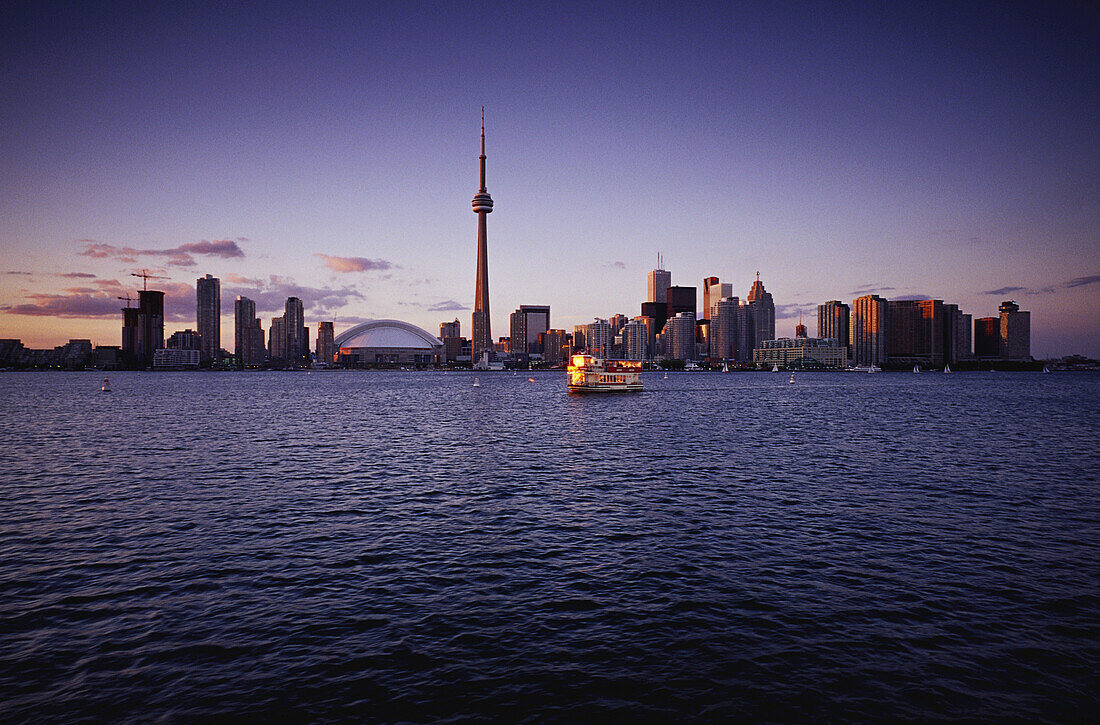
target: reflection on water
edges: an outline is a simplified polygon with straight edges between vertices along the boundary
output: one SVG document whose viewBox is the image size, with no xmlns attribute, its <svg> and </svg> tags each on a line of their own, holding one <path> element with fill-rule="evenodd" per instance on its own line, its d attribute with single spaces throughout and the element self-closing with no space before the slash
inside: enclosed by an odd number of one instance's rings
<svg viewBox="0 0 1100 725">
<path fill-rule="evenodd" d="M 641 395 L 568 396 L 564 374 L 511 375 L 438 373 L 271 373 L 114 374 L 109 396 L 97 374 L 0 374 L 4 484 L 0 547 L 0 718 L 10 720 L 263 718 L 416 720 L 521 719 L 845 719 L 950 717 L 1080 719 L 1095 714 L 1098 628 L 1097 377 L 1077 374 L 800 375 L 793 386 L 783 374 L 647 374 Z"/>
</svg>

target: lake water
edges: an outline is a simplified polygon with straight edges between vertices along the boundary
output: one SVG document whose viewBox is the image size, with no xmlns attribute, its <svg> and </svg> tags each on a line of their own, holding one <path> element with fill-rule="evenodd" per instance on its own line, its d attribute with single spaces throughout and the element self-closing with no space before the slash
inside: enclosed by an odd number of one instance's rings
<svg viewBox="0 0 1100 725">
<path fill-rule="evenodd" d="M 98 392 L 102 373 L 0 373 L 0 720 L 36 722 L 246 720 L 354 721 L 855 720 L 957 718 L 1071 721 L 1096 718 L 1100 709 L 1100 376 L 1086 373 L 820 374 L 712 373 L 645 374 L 646 393 L 620 396 L 570 396 L 562 373 L 506 374 L 439 373 L 111 373 L 113 393 Z"/>
</svg>

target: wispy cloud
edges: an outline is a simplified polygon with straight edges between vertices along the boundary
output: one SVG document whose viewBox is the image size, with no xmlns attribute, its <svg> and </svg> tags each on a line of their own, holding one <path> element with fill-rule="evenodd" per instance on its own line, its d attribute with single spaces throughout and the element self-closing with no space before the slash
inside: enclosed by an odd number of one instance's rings
<svg viewBox="0 0 1100 725">
<path fill-rule="evenodd" d="M 314 255 L 323 260 L 323 265 L 333 271 L 339 273 L 351 273 L 373 271 L 382 271 L 391 269 L 393 265 L 388 261 L 383 259 L 371 259 L 360 257 L 348 257 L 332 256 L 318 253 Z"/>
<path fill-rule="evenodd" d="M 115 259 L 128 263 L 136 263 L 139 258 L 145 256 L 160 256 L 167 257 L 167 264 L 171 266 L 194 266 L 196 263 L 192 255 L 211 256 L 224 259 L 244 257 L 244 253 L 235 240 L 227 240 L 202 241 L 183 244 L 176 247 L 164 249 L 141 249 L 88 240 L 77 240 L 84 245 L 84 250 L 79 254 L 96 259 Z"/>
<path fill-rule="evenodd" d="M 1050 294 L 1056 292 L 1056 288 L 1052 286 L 1048 286 L 1040 288 L 1030 288 L 1018 286 L 1008 286 L 985 291 L 982 294 L 993 296 L 1000 296 L 1018 293 L 1025 295 L 1035 295 Z M 1071 286 L 1067 283 L 1066 287 Z"/>
<path fill-rule="evenodd" d="M 891 301 L 920 301 L 934 299 L 934 296 L 924 293 L 917 293 L 915 294 L 910 294 L 893 297 L 890 297 Z"/>
<path fill-rule="evenodd" d="M 254 301 L 258 312 L 280 313 L 284 310 L 286 298 L 293 296 L 301 299 L 305 309 L 310 311 L 339 309 L 351 301 L 365 299 L 364 295 L 353 287 L 312 287 L 300 285 L 291 279 L 277 275 L 272 275 L 266 280 L 246 280 L 250 282 L 259 282 L 259 284 L 250 284 L 230 285 L 223 289 L 223 294 L 231 298 L 241 295 Z M 194 306 L 194 291 L 191 295 L 192 310 Z"/>
<path fill-rule="evenodd" d="M 1073 279 L 1066 283 L 1066 288 L 1072 288 L 1094 284 L 1100 282 L 1100 275 L 1091 275 L 1093 276 L 1080 277 Z"/>
<path fill-rule="evenodd" d="M 469 309 L 469 307 L 453 300 L 449 300 L 431 305 L 427 308 L 428 311 L 433 312 L 442 312 L 459 311 Z"/>
<path fill-rule="evenodd" d="M 1018 286 L 1008 286 L 985 291 L 981 294 L 990 295 L 1003 295 L 1026 290 L 1026 288 Z"/>
<path fill-rule="evenodd" d="M 3 274 L 8 275 L 28 276 L 32 276 L 34 273 L 27 271 L 20 271 L 12 270 L 10 271 L 4 271 Z"/>
<path fill-rule="evenodd" d="M 611 261 L 613 262 L 608 262 L 602 265 L 604 268 L 624 270 L 626 269 L 626 264 L 622 261 Z"/>
<path fill-rule="evenodd" d="M 855 296 L 859 296 L 872 293 L 894 291 L 896 288 L 889 286 L 880 286 L 873 284 L 867 284 L 869 285 L 864 285 L 850 292 L 851 295 Z"/>
<path fill-rule="evenodd" d="M 97 275 L 91 273 L 81 272 L 70 272 L 66 273 L 61 273 L 59 276 L 66 278 L 85 278 L 92 279 L 97 277 Z"/>
</svg>

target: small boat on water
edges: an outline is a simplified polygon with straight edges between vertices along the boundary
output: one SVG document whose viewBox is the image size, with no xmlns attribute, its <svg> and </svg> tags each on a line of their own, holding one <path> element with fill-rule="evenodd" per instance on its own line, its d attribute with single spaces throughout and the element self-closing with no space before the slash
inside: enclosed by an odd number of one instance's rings
<svg viewBox="0 0 1100 725">
<path fill-rule="evenodd" d="M 641 378 L 642 361 L 624 360 L 606 360 L 590 355 L 573 355 L 568 370 L 568 388 L 570 392 L 583 393 L 626 392 L 636 392 L 643 390 Z"/>
<path fill-rule="evenodd" d="M 795 382 L 795 375 L 792 373 L 789 380 L 789 384 L 794 384 Z"/>
<path fill-rule="evenodd" d="M 919 365 L 915 365 L 913 369 L 913 374 L 917 374 L 921 373 L 920 367 Z"/>
<path fill-rule="evenodd" d="M 945 367 L 943 371 L 946 375 L 946 373 L 951 373 L 951 370 L 949 364 L 945 364 Z"/>
<path fill-rule="evenodd" d="M 723 363 L 722 370 L 723 373 L 727 373 L 731 371 L 729 369 L 728 363 Z"/>
<path fill-rule="evenodd" d="M 111 392 L 110 381 L 109 383 L 109 378 L 105 377 L 102 384 L 101 389 L 102 392 Z"/>
<path fill-rule="evenodd" d="M 664 374 L 663 379 L 668 379 L 668 373 L 667 370 Z"/>
<path fill-rule="evenodd" d="M 473 383 L 473 387 L 477 388 L 481 387 L 481 385 L 478 377 L 475 377 L 475 379 Z"/>
<path fill-rule="evenodd" d="M 1044 365 L 1042 371 L 1044 374 L 1048 374 L 1052 373 L 1052 371 L 1049 367 L 1048 365 Z"/>
</svg>

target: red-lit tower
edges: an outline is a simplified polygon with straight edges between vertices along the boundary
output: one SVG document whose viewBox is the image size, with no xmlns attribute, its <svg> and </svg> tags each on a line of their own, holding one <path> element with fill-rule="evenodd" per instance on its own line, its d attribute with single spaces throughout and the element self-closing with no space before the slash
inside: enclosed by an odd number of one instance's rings
<svg viewBox="0 0 1100 725">
<path fill-rule="evenodd" d="M 480 187 L 472 202 L 472 211 L 478 215 L 478 240 L 475 297 L 472 321 L 471 357 L 475 363 L 480 359 L 484 351 L 492 352 L 494 348 L 491 330 L 487 257 L 486 215 L 493 211 L 493 202 L 486 188 L 486 164 L 484 118 L 484 108 L 482 108 L 481 146 L 480 163 Z"/>
</svg>

